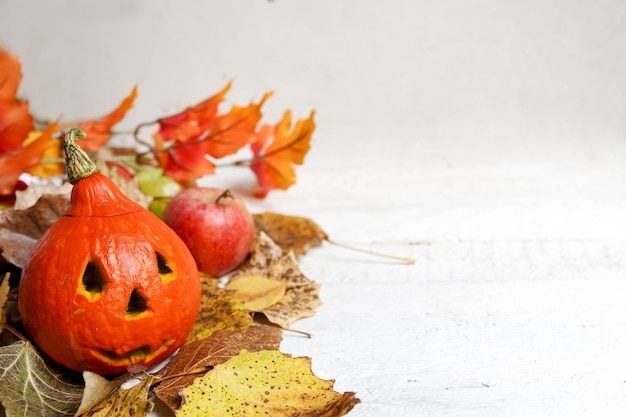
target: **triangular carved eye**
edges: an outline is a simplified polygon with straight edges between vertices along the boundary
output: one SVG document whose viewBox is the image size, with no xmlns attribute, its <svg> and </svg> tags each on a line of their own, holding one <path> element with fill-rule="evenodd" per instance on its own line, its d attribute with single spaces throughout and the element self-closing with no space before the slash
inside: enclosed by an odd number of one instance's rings
<svg viewBox="0 0 626 417">
<path fill-rule="evenodd" d="M 161 253 L 155 251 L 157 260 L 159 274 L 164 275 L 164 274 L 168 274 L 173 272 L 171 268 L 169 266 L 166 259 L 165 258 Z"/>
<path fill-rule="evenodd" d="M 137 315 L 143 313 L 148 310 L 148 303 L 145 297 L 141 293 L 138 289 L 134 289 L 131 293 L 128 305 L 127 304 L 126 315 Z"/>
<path fill-rule="evenodd" d="M 165 257 L 165 256 L 158 252 L 155 252 L 156 259 L 157 261 L 158 273 L 162 283 L 166 284 L 172 281 L 177 277 L 172 266 L 169 262 Z"/>
<path fill-rule="evenodd" d="M 87 262 L 81 281 L 82 287 L 82 293 L 86 295 L 90 300 L 94 301 L 102 296 L 105 290 L 107 282 L 103 273 L 94 261 Z"/>
</svg>

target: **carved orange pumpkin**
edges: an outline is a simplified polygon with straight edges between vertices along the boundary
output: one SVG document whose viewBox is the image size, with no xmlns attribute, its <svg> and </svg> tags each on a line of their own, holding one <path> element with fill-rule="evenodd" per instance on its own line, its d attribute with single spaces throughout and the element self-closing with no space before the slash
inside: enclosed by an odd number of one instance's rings
<svg viewBox="0 0 626 417">
<path fill-rule="evenodd" d="M 125 196 L 110 179 L 98 172 L 97 167 L 75 143 L 75 137 L 85 137 L 79 129 L 72 129 L 66 137 L 65 146 L 69 178 L 73 185 L 70 208 L 43 236 L 29 255 L 24 268 L 19 290 L 19 308 L 25 328 L 40 349 L 56 361 L 76 371 L 89 370 L 104 375 L 113 375 L 149 367 L 167 358 L 182 344 L 193 326 L 200 306 L 200 283 L 196 264 L 186 246 L 174 232 L 153 214 Z"/>
</svg>

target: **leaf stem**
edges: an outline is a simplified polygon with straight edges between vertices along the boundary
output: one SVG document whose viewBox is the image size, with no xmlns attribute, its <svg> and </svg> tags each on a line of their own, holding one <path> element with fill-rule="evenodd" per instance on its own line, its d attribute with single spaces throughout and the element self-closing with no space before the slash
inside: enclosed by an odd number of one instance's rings
<svg viewBox="0 0 626 417">
<path fill-rule="evenodd" d="M 330 243 L 337 246 L 347 249 L 376 256 L 382 257 L 399 261 L 404 263 L 411 264 L 415 264 L 415 259 L 393 255 L 381 253 L 365 249 L 353 247 L 346 244 L 340 243 L 332 240 L 326 237 L 325 240 Z"/>
<path fill-rule="evenodd" d="M 13 334 L 13 335 L 19 339 L 24 342 L 29 342 L 27 338 L 18 331 L 11 326 L 6 323 L 0 322 L 0 328 L 2 328 L 8 331 Z"/>
</svg>

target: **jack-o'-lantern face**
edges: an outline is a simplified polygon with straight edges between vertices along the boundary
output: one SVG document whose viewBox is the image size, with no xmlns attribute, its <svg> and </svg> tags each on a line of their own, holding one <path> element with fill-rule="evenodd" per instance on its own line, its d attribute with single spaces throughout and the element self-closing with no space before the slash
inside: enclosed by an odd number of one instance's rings
<svg viewBox="0 0 626 417">
<path fill-rule="evenodd" d="M 54 224 L 39 242 L 33 251 L 27 262 L 20 286 L 20 309 L 26 329 L 40 348 L 56 361 L 75 370 L 90 370 L 103 375 L 112 375 L 151 366 L 165 359 L 181 345 L 193 325 L 199 308 L 200 284 L 195 262 L 176 234 L 148 211 L 112 217 L 64 217 Z"/>
</svg>

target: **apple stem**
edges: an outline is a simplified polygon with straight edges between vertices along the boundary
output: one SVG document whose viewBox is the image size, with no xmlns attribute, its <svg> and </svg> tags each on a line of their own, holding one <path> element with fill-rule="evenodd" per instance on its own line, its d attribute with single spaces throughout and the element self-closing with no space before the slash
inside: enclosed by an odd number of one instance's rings
<svg viewBox="0 0 626 417">
<path fill-rule="evenodd" d="M 411 264 L 415 264 L 415 259 L 393 255 L 381 253 L 360 248 L 353 247 L 348 245 L 331 240 L 329 238 L 325 238 L 326 241 L 334 245 L 347 249 L 376 256 L 382 257 L 399 261 L 404 263 Z"/>
<path fill-rule="evenodd" d="M 235 198 L 234 194 L 232 193 L 231 189 L 226 189 L 224 192 L 219 195 L 215 201 L 216 205 L 220 200 L 224 198 Z"/>
</svg>

